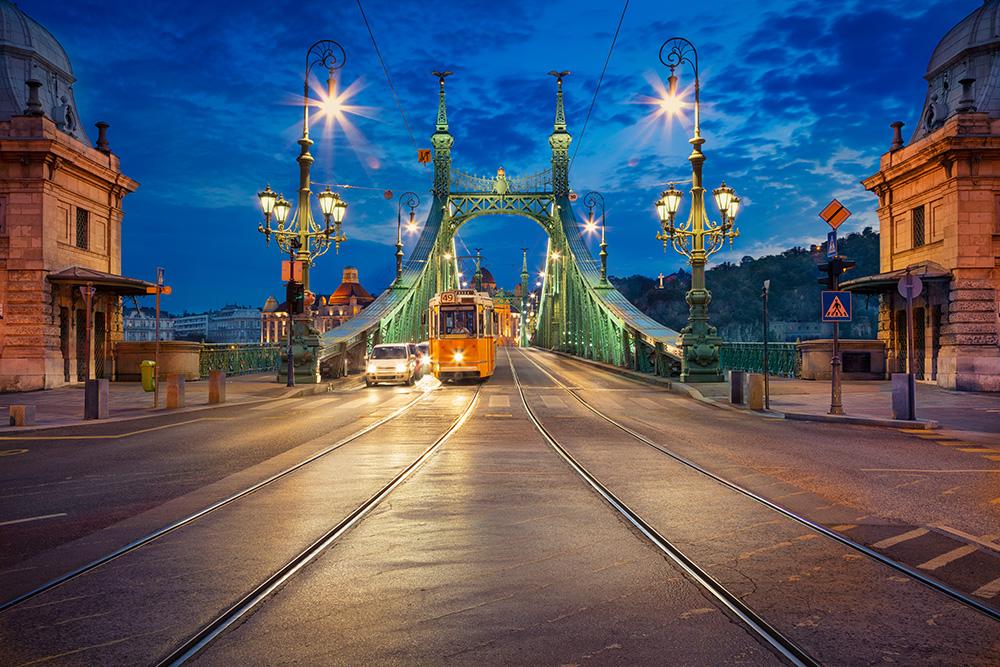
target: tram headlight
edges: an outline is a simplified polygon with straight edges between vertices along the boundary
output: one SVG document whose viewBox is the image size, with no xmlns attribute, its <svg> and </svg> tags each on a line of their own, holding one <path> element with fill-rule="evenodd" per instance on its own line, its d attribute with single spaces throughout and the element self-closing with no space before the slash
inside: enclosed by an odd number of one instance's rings
<svg viewBox="0 0 1000 667">
<path fill-rule="evenodd" d="M 453 355 L 453 359 L 455 363 L 462 363 L 462 362 L 464 358 L 464 353 L 461 351 L 456 351 Z"/>
</svg>

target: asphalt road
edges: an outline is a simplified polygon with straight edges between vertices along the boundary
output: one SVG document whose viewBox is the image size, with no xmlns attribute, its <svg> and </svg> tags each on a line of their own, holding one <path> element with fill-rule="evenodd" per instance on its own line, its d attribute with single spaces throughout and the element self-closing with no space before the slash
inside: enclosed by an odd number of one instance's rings
<svg viewBox="0 0 1000 667">
<path fill-rule="evenodd" d="M 345 517 L 421 454 L 473 402 L 471 417 L 413 475 L 242 623 L 225 632 L 196 659 L 209 664 L 584 664 L 774 664 L 777 657 L 626 523 L 561 460 L 529 421 L 504 353 L 495 376 L 476 394 L 476 386 L 441 386 L 383 425 L 256 491 L 0 615 L 0 656 L 5 664 L 147 664 L 155 662 Z M 615 421 L 747 488 L 989 603 L 991 582 L 1000 582 L 1000 558 L 991 545 L 1000 533 L 1000 464 L 980 452 L 883 429 L 750 419 L 544 353 L 512 351 L 511 358 L 530 408 L 555 438 L 653 526 L 822 663 L 995 664 L 1000 651 L 998 624 L 702 476 L 596 416 L 574 397 L 574 392 Z M 3 442 L 1 450 L 28 450 L 0 458 L 0 598 L 6 600 L 260 481 L 395 413 L 422 395 L 419 389 L 380 387 L 279 402 L 32 435 L 41 439 Z"/>
</svg>

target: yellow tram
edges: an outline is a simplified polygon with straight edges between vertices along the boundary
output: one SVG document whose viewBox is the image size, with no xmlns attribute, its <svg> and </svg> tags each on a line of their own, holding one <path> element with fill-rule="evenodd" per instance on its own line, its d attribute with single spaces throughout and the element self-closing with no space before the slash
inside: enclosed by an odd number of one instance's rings
<svg viewBox="0 0 1000 667">
<path fill-rule="evenodd" d="M 429 333 L 431 368 L 434 375 L 442 381 L 470 378 L 483 379 L 490 377 L 494 371 L 496 360 L 497 321 L 492 300 L 489 295 L 468 289 L 443 291 L 431 299 L 429 305 Z"/>
</svg>

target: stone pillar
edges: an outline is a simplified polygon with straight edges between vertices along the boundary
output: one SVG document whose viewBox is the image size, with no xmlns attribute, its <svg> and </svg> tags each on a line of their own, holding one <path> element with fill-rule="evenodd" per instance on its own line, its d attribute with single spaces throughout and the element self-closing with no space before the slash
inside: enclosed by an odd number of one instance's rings
<svg viewBox="0 0 1000 667">
<path fill-rule="evenodd" d="M 85 382 L 85 396 L 84 419 L 105 419 L 109 417 L 109 408 L 110 396 L 109 381 L 106 379 L 92 379 Z"/>
<path fill-rule="evenodd" d="M 218 370 L 214 370 L 209 372 L 209 385 L 208 404 L 220 404 L 226 402 L 226 376 L 224 371 Z"/>
<path fill-rule="evenodd" d="M 181 374 L 172 373 L 167 376 L 166 391 L 166 408 L 171 409 L 185 407 L 185 377 Z"/>
<path fill-rule="evenodd" d="M 941 333 L 941 347 L 938 360 L 938 384 L 944 388 L 977 391 L 1000 391 L 1000 348 L 998 344 L 997 317 L 997 294 L 991 279 L 959 278 L 953 280 L 950 286 L 949 299 L 946 323 L 942 322 Z"/>
<path fill-rule="evenodd" d="M 748 392 L 747 393 L 747 405 L 752 410 L 760 411 L 764 410 L 764 374 L 752 373 L 747 375 Z"/>
</svg>

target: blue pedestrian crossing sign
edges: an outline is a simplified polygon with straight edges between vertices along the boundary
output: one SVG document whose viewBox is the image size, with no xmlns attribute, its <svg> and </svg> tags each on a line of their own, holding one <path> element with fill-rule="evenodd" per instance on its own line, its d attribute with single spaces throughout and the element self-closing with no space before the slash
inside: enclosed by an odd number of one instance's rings
<svg viewBox="0 0 1000 667">
<path fill-rule="evenodd" d="M 821 291 L 821 302 L 822 306 L 821 310 L 823 322 L 850 322 L 852 319 L 852 293 L 848 291 Z"/>
</svg>

